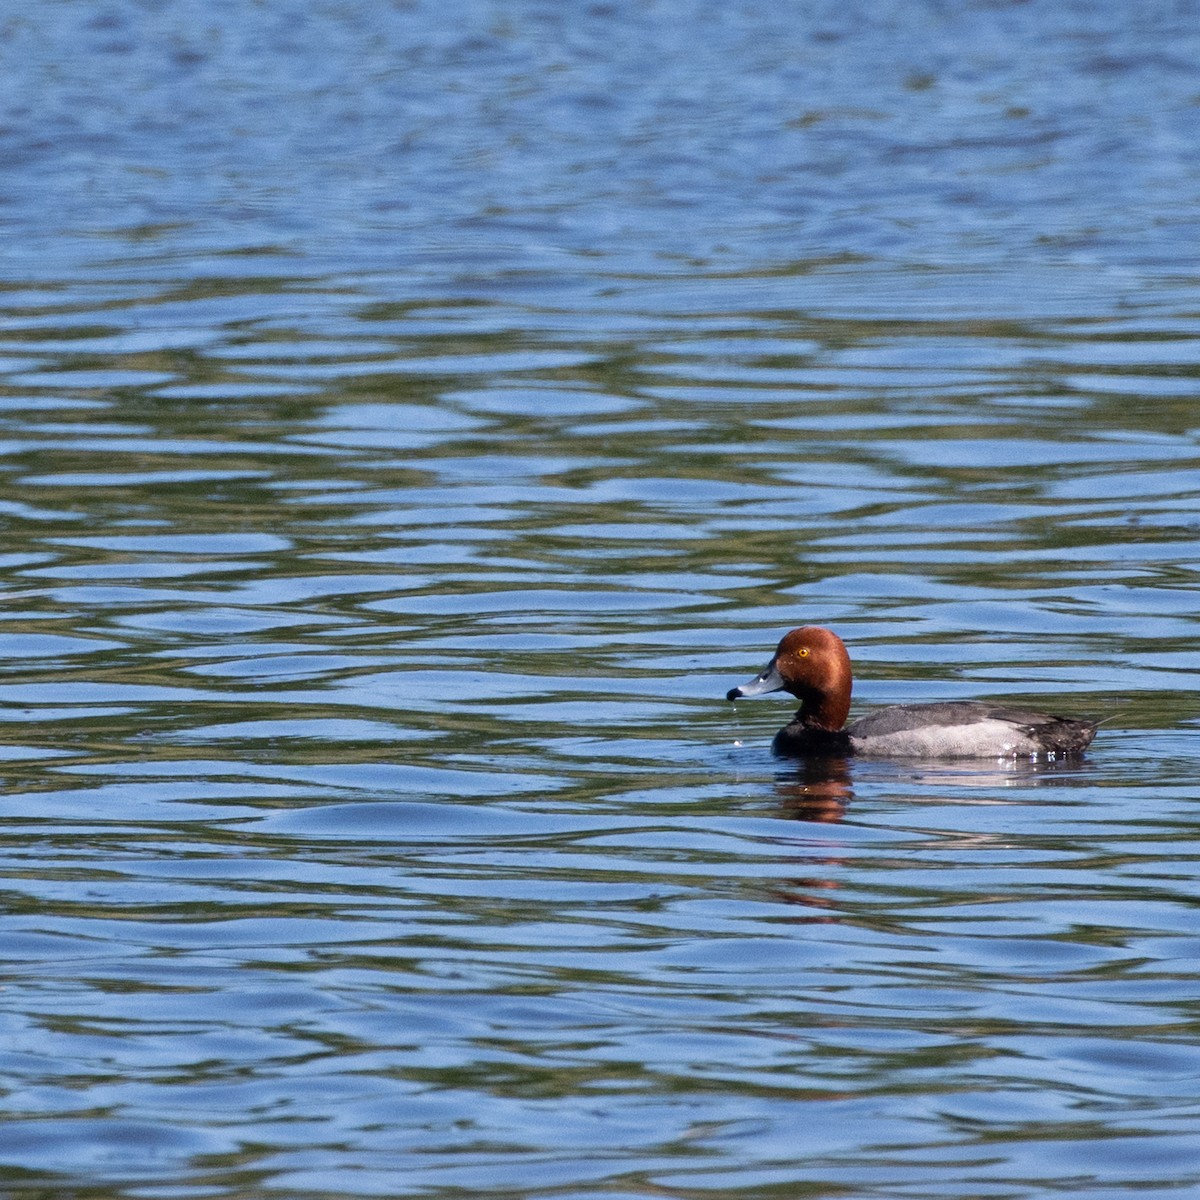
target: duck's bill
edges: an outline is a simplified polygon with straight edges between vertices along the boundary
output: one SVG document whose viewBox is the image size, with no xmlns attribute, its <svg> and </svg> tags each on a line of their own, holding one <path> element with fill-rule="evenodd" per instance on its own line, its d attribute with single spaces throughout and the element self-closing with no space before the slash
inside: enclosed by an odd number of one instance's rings
<svg viewBox="0 0 1200 1200">
<path fill-rule="evenodd" d="M 734 701 L 740 698 L 751 697 L 784 689 L 784 681 L 780 675 L 774 657 L 761 672 L 748 682 L 732 689 L 727 693 L 726 700 Z"/>
</svg>

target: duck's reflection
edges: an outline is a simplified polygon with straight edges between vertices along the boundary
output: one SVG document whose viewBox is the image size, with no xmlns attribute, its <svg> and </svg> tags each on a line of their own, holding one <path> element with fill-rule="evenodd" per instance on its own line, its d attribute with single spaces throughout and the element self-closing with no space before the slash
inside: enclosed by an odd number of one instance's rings
<svg viewBox="0 0 1200 1200">
<path fill-rule="evenodd" d="M 868 799 L 883 793 L 890 802 L 901 800 L 917 805 L 963 805 L 1032 803 L 1032 797 L 1001 794 L 1013 788 L 1080 786 L 1090 784 L 1093 765 L 1081 759 L 1053 760 L 1014 759 L 981 762 L 969 760 L 938 762 L 874 761 L 824 755 L 796 761 L 777 773 L 774 782 L 779 816 L 790 820 L 828 824 L 842 821 L 855 794 L 855 782 Z M 779 878 L 768 888 L 771 897 L 797 907 L 796 923 L 825 923 L 840 920 L 837 893 L 842 885 L 839 878 L 848 860 L 835 853 L 822 853 L 814 857 L 804 856 L 805 873 Z M 985 849 L 999 835 L 988 833 L 964 834 L 953 842 L 946 830 L 936 834 L 948 849 L 970 845 Z M 836 846 L 822 835 L 821 845 Z"/>
<path fill-rule="evenodd" d="M 781 801 L 781 815 L 795 820 L 829 823 L 841 821 L 853 796 L 850 763 L 846 758 L 829 756 L 800 760 L 794 767 L 777 775 L 776 789 Z"/>
<path fill-rule="evenodd" d="M 801 760 L 776 776 L 775 786 L 780 802 L 780 816 L 793 820 L 828 824 L 841 821 L 853 796 L 850 764 L 846 758 L 822 756 Z M 806 866 L 814 871 L 800 876 L 778 879 L 768 892 L 775 899 L 797 907 L 796 915 L 790 919 L 799 923 L 826 923 L 839 920 L 834 894 L 841 886 L 836 877 L 845 865 L 845 860 L 836 854 L 803 859 Z"/>
<path fill-rule="evenodd" d="M 1083 785 L 1094 768 L 1087 759 L 1072 757 L 1064 759 L 954 760 L 915 763 L 908 760 L 857 760 L 836 756 L 820 756 L 795 761 L 775 776 L 780 816 L 797 820 L 827 823 L 841 821 L 854 795 L 854 774 L 861 786 L 886 788 L 889 800 L 896 800 L 896 785 L 910 792 L 900 798 L 916 804 L 951 803 L 1013 803 L 1013 797 L 987 797 L 979 793 L 1037 786 L 1052 782 L 1056 786 Z M 965 797 L 959 789 L 968 789 L 977 794 Z"/>
</svg>

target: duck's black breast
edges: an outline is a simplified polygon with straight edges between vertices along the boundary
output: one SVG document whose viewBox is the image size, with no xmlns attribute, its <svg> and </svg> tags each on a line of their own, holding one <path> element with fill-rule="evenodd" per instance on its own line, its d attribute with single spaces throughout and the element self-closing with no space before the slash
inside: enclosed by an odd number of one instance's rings
<svg viewBox="0 0 1200 1200">
<path fill-rule="evenodd" d="M 772 744 L 773 751 L 778 755 L 789 757 L 846 757 L 854 753 L 850 736 L 846 731 L 831 732 L 804 724 L 797 718 L 777 733 Z"/>
</svg>

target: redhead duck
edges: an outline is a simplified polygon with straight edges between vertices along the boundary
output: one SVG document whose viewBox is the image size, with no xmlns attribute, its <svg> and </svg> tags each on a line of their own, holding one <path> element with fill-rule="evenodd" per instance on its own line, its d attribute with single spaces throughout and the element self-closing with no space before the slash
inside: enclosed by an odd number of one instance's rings
<svg viewBox="0 0 1200 1200">
<path fill-rule="evenodd" d="M 852 676 L 850 659 L 842 640 L 829 629 L 811 626 L 794 629 L 782 638 L 772 659 L 754 679 L 726 693 L 729 701 L 785 689 L 802 702 L 791 722 L 776 735 L 772 747 L 777 754 L 796 757 L 859 754 L 904 757 L 1056 757 L 1081 753 L 1094 739 L 1098 723 L 983 702 L 965 701 L 889 706 L 844 726 L 850 707 Z"/>
</svg>

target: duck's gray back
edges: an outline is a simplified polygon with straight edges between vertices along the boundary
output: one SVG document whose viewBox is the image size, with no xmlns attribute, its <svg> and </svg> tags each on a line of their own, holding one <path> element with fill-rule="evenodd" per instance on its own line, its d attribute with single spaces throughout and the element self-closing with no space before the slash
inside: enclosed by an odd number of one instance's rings
<svg viewBox="0 0 1200 1200">
<path fill-rule="evenodd" d="M 1018 708 L 973 701 L 890 706 L 853 722 L 846 729 L 856 753 L 914 756 L 954 756 L 981 757 L 1076 753 L 1084 749 L 1095 735 L 1096 723 Z"/>
</svg>

